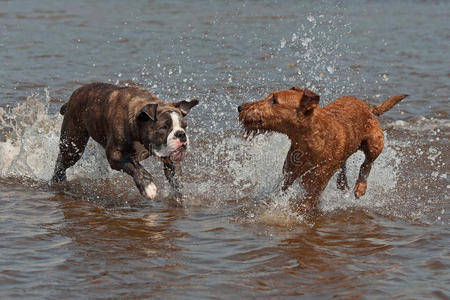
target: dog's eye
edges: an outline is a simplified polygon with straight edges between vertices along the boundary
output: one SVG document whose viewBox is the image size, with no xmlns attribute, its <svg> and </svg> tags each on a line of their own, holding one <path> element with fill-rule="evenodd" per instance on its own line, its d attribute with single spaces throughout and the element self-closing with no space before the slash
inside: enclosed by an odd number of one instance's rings
<svg viewBox="0 0 450 300">
<path fill-rule="evenodd" d="M 272 97 L 270 102 L 272 103 L 270 104 L 278 104 L 278 102 L 276 98 L 274 97 Z"/>
<path fill-rule="evenodd" d="M 165 126 L 160 127 L 160 130 L 168 130 L 168 126 L 167 125 L 163 125 Z"/>
</svg>

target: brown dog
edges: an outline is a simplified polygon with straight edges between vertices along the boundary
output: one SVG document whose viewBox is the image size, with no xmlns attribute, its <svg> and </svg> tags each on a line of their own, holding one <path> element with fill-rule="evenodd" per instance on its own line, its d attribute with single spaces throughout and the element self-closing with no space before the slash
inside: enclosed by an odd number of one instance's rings
<svg viewBox="0 0 450 300">
<path fill-rule="evenodd" d="M 152 199 L 156 196 L 157 189 L 150 174 L 138 162 L 152 155 L 159 157 L 164 163 L 164 172 L 171 186 L 178 192 L 180 185 L 179 181 L 176 177 L 174 162 L 180 161 L 184 158 L 189 141 L 185 132 L 186 124 L 183 117 L 200 101 L 194 100 L 187 102 L 165 103 L 156 96 L 145 90 L 133 87 L 121 87 L 104 83 L 94 83 L 85 85 L 74 91 L 68 103 L 64 104 L 60 111 L 64 118 L 61 129 L 60 144 L 60 151 L 58 156 L 52 181 L 59 182 L 66 179 L 66 169 L 74 165 L 80 158 L 90 137 L 104 147 L 109 164 L 115 170 L 123 171 L 132 176 L 136 185 L 143 196 Z"/>
<path fill-rule="evenodd" d="M 371 106 L 357 98 L 348 96 L 339 98 L 322 108 L 318 106 L 320 97 L 308 89 L 303 90 L 295 86 L 293 89 L 274 92 L 264 99 L 253 103 L 245 103 L 238 107 L 239 119 L 243 125 L 247 134 L 256 134 L 267 131 L 279 132 L 287 135 L 291 141 L 291 146 L 286 158 L 283 169 L 284 181 L 283 190 L 287 189 L 298 177 L 306 193 L 303 201 L 299 204 L 295 203 L 291 205 L 297 212 L 302 213 L 316 207 L 321 193 L 325 188 L 329 180 L 337 170 L 341 169 L 337 182 L 338 188 L 342 190 L 348 189 L 345 166 L 346 159 L 358 150 L 363 150 L 365 157 L 353 192 L 358 199 L 366 193 L 367 185 L 367 178 L 370 172 L 372 164 L 382 151 L 384 144 L 384 136 L 376 117 L 390 109 L 408 95 L 396 95 L 378 106 Z"/>
</svg>

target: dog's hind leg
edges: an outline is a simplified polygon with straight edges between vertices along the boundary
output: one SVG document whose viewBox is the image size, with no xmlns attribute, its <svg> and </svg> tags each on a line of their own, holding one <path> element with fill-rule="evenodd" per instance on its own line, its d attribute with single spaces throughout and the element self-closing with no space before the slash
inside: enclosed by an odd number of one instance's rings
<svg viewBox="0 0 450 300">
<path fill-rule="evenodd" d="M 348 190 L 349 188 L 349 187 L 346 174 L 346 164 L 344 161 L 344 163 L 341 167 L 339 174 L 338 172 L 337 183 L 337 188 L 342 191 Z"/>
<path fill-rule="evenodd" d="M 66 169 L 74 165 L 81 157 L 83 153 L 87 143 L 89 139 L 89 135 L 86 129 L 85 129 L 78 123 L 73 120 L 64 120 L 62 125 L 59 146 L 59 152 L 56 163 L 53 176 L 52 178 L 52 182 L 60 182 L 66 180 Z"/>
<path fill-rule="evenodd" d="M 374 126 L 371 128 L 370 135 L 361 143 L 360 149 L 365 153 L 365 159 L 363 163 L 360 168 L 359 176 L 356 183 L 354 190 L 355 197 L 358 198 L 362 196 L 366 193 L 367 187 L 367 179 L 371 170 L 372 164 L 377 158 L 382 151 L 384 146 L 384 135 L 382 131 L 379 126 Z"/>
</svg>

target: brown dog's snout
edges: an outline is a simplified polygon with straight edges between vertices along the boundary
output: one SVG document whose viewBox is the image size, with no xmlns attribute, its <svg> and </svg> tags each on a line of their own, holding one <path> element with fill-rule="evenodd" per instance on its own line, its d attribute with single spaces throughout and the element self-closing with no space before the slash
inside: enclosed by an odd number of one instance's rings
<svg viewBox="0 0 450 300">
<path fill-rule="evenodd" d="M 238 112 L 240 113 L 249 109 L 250 109 L 251 105 L 251 103 L 247 102 L 245 102 L 238 106 Z"/>
</svg>

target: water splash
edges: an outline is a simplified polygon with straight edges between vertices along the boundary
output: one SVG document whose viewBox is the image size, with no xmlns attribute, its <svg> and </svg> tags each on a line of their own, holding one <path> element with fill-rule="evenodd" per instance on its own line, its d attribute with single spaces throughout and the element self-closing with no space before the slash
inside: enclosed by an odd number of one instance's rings
<svg viewBox="0 0 450 300">
<path fill-rule="evenodd" d="M 2 159 L 0 162 L 0 175 L 3 177 L 20 177 L 34 179 L 39 181 L 49 179 L 52 168 L 47 162 L 56 158 L 56 152 L 51 149 L 57 149 L 58 136 L 55 130 L 62 119 L 56 116 L 50 117 L 48 114 L 48 110 L 50 98 L 48 90 L 45 90 L 46 94 L 42 97 L 36 94 L 28 97 L 24 102 L 11 109 L 9 112 L 2 110 L 0 118 L 0 131 L 6 141 L 0 143 L 0 151 Z"/>
<path fill-rule="evenodd" d="M 140 75 L 132 80 L 164 93 L 163 99 L 189 93 L 203 93 L 202 117 L 192 124 L 192 146 L 188 157 L 183 166 L 184 191 L 187 205 L 237 206 L 245 207 L 241 220 L 245 222 L 257 222 L 284 225 L 300 220 L 289 212 L 289 199 L 301 195 L 302 189 L 297 185 L 287 193 L 280 193 L 281 170 L 290 142 L 285 136 L 275 134 L 256 137 L 252 142 L 242 140 L 238 133 L 236 122 L 230 115 L 236 115 L 236 103 L 263 97 L 265 92 L 288 85 L 301 85 L 317 91 L 330 100 L 340 94 L 352 94 L 361 95 L 365 83 L 358 70 L 349 66 L 353 50 L 346 44 L 346 38 L 352 30 L 338 14 L 321 10 L 320 14 L 308 14 L 303 23 L 297 24 L 285 37 L 275 36 L 273 41 L 248 41 L 265 44 L 257 49 L 263 49 L 264 68 L 260 69 L 254 60 L 236 60 L 234 68 L 226 62 L 215 63 L 210 65 L 224 64 L 225 72 L 206 68 L 202 72 L 192 71 L 200 65 L 206 65 L 204 57 L 197 57 L 192 53 L 187 53 L 188 61 L 181 59 L 187 55 L 162 58 L 166 53 L 148 59 L 149 66 L 144 65 Z M 49 96 L 47 91 L 45 96 L 32 95 L 23 103 L 8 111 L 0 110 L 0 131 L 4 138 L 0 145 L 0 176 L 29 179 L 40 184 L 46 184 L 51 177 L 58 150 L 59 129 L 63 117 L 49 112 Z M 342 193 L 335 188 L 336 178 L 331 180 L 322 197 L 321 210 L 326 213 L 341 209 L 357 207 L 379 211 L 387 215 L 406 215 L 404 211 L 395 207 L 405 207 L 405 193 L 398 193 L 402 185 L 398 183 L 400 166 L 412 160 L 412 155 L 406 156 L 398 146 L 402 141 L 389 139 L 383 152 L 376 162 L 369 178 L 369 189 L 366 196 L 357 201 L 351 193 Z M 105 202 L 134 201 L 141 199 L 130 177 L 110 169 L 102 147 L 91 141 L 88 145 L 82 159 L 67 172 L 69 182 L 62 187 L 68 194 L 87 199 L 101 199 Z M 153 173 L 161 194 L 160 199 L 169 193 L 168 185 L 163 177 L 160 162 L 149 159 L 142 164 Z M 439 173 L 430 177 L 447 180 L 443 176 L 442 150 L 423 146 L 424 160 L 436 163 Z M 416 122 L 398 121 L 388 126 L 397 130 L 417 131 L 430 125 L 428 120 Z M 348 168 L 350 182 L 354 185 L 362 158 L 362 154 L 357 154 L 350 158 Z M 155 61 L 171 61 L 168 65 L 157 64 L 156 70 L 149 67 Z M 447 128 L 437 124 L 430 127 L 434 131 Z M 420 218 L 423 210 L 411 209 Z M 402 149 L 416 147 L 407 143 Z M 275 67 L 269 73 L 270 66 Z M 119 73 L 118 78 L 124 77 Z"/>
<path fill-rule="evenodd" d="M 299 184 L 295 184 L 287 193 L 281 193 L 280 188 L 282 180 L 282 168 L 290 143 L 286 136 L 279 134 L 259 135 L 251 141 L 243 140 L 238 131 L 224 132 L 220 135 L 213 135 L 208 131 L 199 128 L 191 130 L 191 148 L 183 166 L 184 197 L 186 205 L 204 205 L 216 207 L 241 208 L 238 218 L 241 222 L 269 224 L 279 226 L 289 226 L 305 221 L 300 217 L 290 213 L 289 200 L 301 198 L 303 192 Z M 4 141 L 0 142 L 0 178 L 12 178 L 24 182 L 47 187 L 51 176 L 58 151 L 59 131 L 62 120 L 62 116 L 48 112 L 49 97 L 48 92 L 45 96 L 31 95 L 26 101 L 7 111 L 2 111 L 0 115 L 1 124 L 0 128 Z M 426 211 L 423 206 L 411 210 L 406 199 L 412 195 L 405 192 L 400 192 L 403 183 L 399 184 L 398 179 L 404 177 L 401 169 L 410 162 L 410 155 L 401 149 L 411 149 L 412 144 L 404 144 L 401 140 L 391 139 L 388 134 L 384 151 L 376 161 L 368 180 L 368 193 L 360 199 L 355 199 L 352 192 L 343 193 L 336 188 L 336 176 L 331 179 L 321 198 L 320 208 L 323 213 L 331 213 L 337 210 L 353 208 L 372 210 L 385 215 L 393 215 L 407 218 L 420 219 Z M 106 206 L 143 201 L 129 176 L 111 169 L 107 161 L 104 150 L 97 143 L 90 141 L 81 160 L 67 172 L 69 181 L 55 188 L 73 196 L 95 201 Z M 435 146 L 419 147 L 414 155 L 420 155 L 429 163 L 437 168 L 430 176 L 433 182 L 449 180 L 444 173 L 443 150 Z M 142 163 L 153 174 L 160 193 L 158 199 L 163 200 L 170 195 L 170 189 L 163 175 L 161 162 L 151 158 Z M 354 186 L 363 158 L 363 153 L 357 153 L 349 158 L 347 165 L 349 184 Z M 403 130 L 407 124 L 394 122 L 387 126 L 393 130 Z M 442 130 L 442 126 L 435 126 L 433 130 Z M 415 127 L 417 122 L 413 122 L 409 126 Z"/>
<path fill-rule="evenodd" d="M 345 41 L 351 33 L 351 28 L 342 18 L 337 15 L 327 11 L 331 7 L 325 6 L 325 12 L 315 15 L 309 14 L 304 22 L 299 25 L 297 31 L 293 32 L 291 40 L 283 38 L 277 52 L 277 60 L 282 61 L 291 60 L 288 65 L 294 73 L 281 69 L 280 72 L 293 75 L 284 75 L 284 81 L 290 81 L 297 84 L 301 84 L 320 93 L 324 97 L 348 94 L 354 94 L 356 87 L 360 88 L 365 81 L 357 69 L 351 68 L 347 61 L 357 53 Z"/>
</svg>

